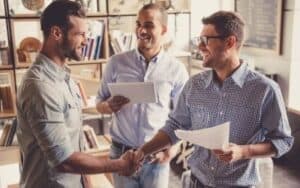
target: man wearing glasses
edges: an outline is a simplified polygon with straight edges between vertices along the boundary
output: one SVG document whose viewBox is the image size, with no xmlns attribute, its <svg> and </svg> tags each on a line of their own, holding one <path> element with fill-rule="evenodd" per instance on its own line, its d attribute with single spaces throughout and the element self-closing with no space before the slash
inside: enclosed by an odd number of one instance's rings
<svg viewBox="0 0 300 188">
<path fill-rule="evenodd" d="M 223 150 L 210 150 L 197 146 L 188 161 L 191 171 L 190 188 L 213 187 L 251 187 L 258 184 L 259 176 L 255 158 L 265 156 L 279 157 L 288 151 L 291 147 L 293 142 L 285 108 L 279 86 L 275 82 L 256 72 L 249 69 L 246 63 L 239 60 L 239 54 L 244 38 L 244 21 L 235 12 L 219 11 L 202 20 L 204 26 L 198 39 L 200 52 L 203 57 L 203 66 L 212 69 L 194 76 L 186 84 L 179 98 L 177 105 L 164 126 L 154 138 L 137 151 L 135 158 L 136 165 L 152 152 L 156 152 L 177 142 L 178 140 L 174 133 L 175 129 L 193 130 L 211 127 L 229 121 L 230 125 L 230 144 Z"/>
</svg>

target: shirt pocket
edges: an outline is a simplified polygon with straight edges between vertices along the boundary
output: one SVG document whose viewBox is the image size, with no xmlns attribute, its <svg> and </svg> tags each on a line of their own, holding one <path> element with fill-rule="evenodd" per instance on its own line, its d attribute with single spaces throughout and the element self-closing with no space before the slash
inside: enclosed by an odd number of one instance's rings
<svg viewBox="0 0 300 188">
<path fill-rule="evenodd" d="M 227 106 L 226 114 L 225 116 L 231 118 L 229 119 L 230 123 L 230 142 L 232 142 L 238 144 L 246 144 L 249 140 L 258 130 L 259 129 L 258 116 L 257 110 L 253 107 L 249 105 L 245 104 L 240 104 L 232 103 L 231 105 Z"/>
<path fill-rule="evenodd" d="M 160 105 L 165 106 L 169 106 L 170 104 L 171 98 L 172 84 L 170 82 L 166 81 L 156 81 L 155 83 L 156 95 L 157 101 Z"/>
<path fill-rule="evenodd" d="M 138 75 L 134 75 L 129 73 L 122 73 L 118 74 L 116 78 L 116 82 L 140 82 L 140 81 L 137 76 Z"/>
<path fill-rule="evenodd" d="M 207 128 L 209 127 L 209 123 L 211 116 L 210 118 L 210 113 L 206 110 L 204 106 L 192 106 L 194 105 L 190 106 L 191 116 L 192 130 L 195 130 L 201 128 Z"/>
<path fill-rule="evenodd" d="M 71 127 L 75 126 L 79 124 L 81 124 L 81 111 L 79 107 L 78 109 L 78 104 L 76 104 L 76 101 L 70 99 L 66 101 L 66 108 L 64 114 L 65 119 L 66 123 L 66 126 L 70 128 Z"/>
</svg>

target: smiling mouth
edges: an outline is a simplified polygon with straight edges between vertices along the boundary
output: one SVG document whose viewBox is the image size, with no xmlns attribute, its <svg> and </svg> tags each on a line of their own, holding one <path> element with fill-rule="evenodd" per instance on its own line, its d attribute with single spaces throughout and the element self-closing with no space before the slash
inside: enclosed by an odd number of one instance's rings
<svg viewBox="0 0 300 188">
<path fill-rule="evenodd" d="M 139 38 L 137 39 L 145 41 L 150 41 L 151 39 L 151 37 L 147 35 L 141 35 L 137 37 Z"/>
</svg>

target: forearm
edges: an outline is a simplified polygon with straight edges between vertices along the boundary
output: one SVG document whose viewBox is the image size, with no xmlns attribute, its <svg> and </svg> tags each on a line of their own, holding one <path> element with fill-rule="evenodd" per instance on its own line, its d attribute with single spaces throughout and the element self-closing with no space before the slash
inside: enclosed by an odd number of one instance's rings
<svg viewBox="0 0 300 188">
<path fill-rule="evenodd" d="M 143 150 L 144 156 L 147 156 L 162 150 L 170 147 L 171 145 L 171 141 L 168 135 L 162 131 L 159 131 L 151 140 L 141 147 L 142 152 Z"/>
<path fill-rule="evenodd" d="M 116 172 L 122 170 L 126 167 L 125 166 L 124 161 L 121 159 L 112 160 L 108 158 L 101 158 L 93 156 L 83 153 L 79 152 L 75 152 L 65 161 L 60 165 L 57 168 L 59 171 L 69 173 L 74 173 L 93 174 L 97 173 Z"/>
<path fill-rule="evenodd" d="M 243 154 L 243 158 L 246 159 L 256 158 L 263 157 L 270 157 L 274 155 L 275 155 L 276 151 L 275 147 L 273 146 L 271 142 L 265 142 L 267 143 L 263 143 L 251 144 L 242 146 Z"/>
<path fill-rule="evenodd" d="M 112 112 L 112 111 L 107 101 L 101 101 L 103 102 L 98 102 L 96 106 L 97 111 L 100 113 L 107 114 L 111 114 Z"/>
</svg>

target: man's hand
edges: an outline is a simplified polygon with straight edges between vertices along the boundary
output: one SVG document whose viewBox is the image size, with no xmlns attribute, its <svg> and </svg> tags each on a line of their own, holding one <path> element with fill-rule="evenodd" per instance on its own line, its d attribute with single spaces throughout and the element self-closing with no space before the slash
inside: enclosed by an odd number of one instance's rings
<svg viewBox="0 0 300 188">
<path fill-rule="evenodd" d="M 150 163 L 159 163 L 161 164 L 170 162 L 174 156 L 175 156 L 177 152 L 177 148 L 172 147 L 167 149 L 166 149 L 162 151 L 158 152 L 155 154 L 153 154 L 152 159 Z"/>
<path fill-rule="evenodd" d="M 123 106 L 129 102 L 129 99 L 125 97 L 121 96 L 114 96 L 110 97 L 107 101 L 109 107 L 112 113 L 113 112 L 118 112 Z"/>
<path fill-rule="evenodd" d="M 242 159 L 246 159 L 247 157 L 247 145 L 244 146 L 231 143 L 230 143 L 228 147 L 222 150 L 213 150 L 213 152 L 217 157 L 218 159 L 227 163 L 231 163 Z"/>
<path fill-rule="evenodd" d="M 128 150 L 130 151 L 125 152 L 120 158 L 122 164 L 122 168 L 124 168 L 118 173 L 121 175 L 126 176 L 130 176 L 135 173 L 136 169 L 134 167 L 134 162 L 135 152 L 134 154 L 133 150 Z"/>
<path fill-rule="evenodd" d="M 142 166 L 145 158 L 145 155 L 141 148 L 139 148 L 136 152 L 135 150 L 134 161 L 134 167 L 137 172 Z"/>
</svg>

